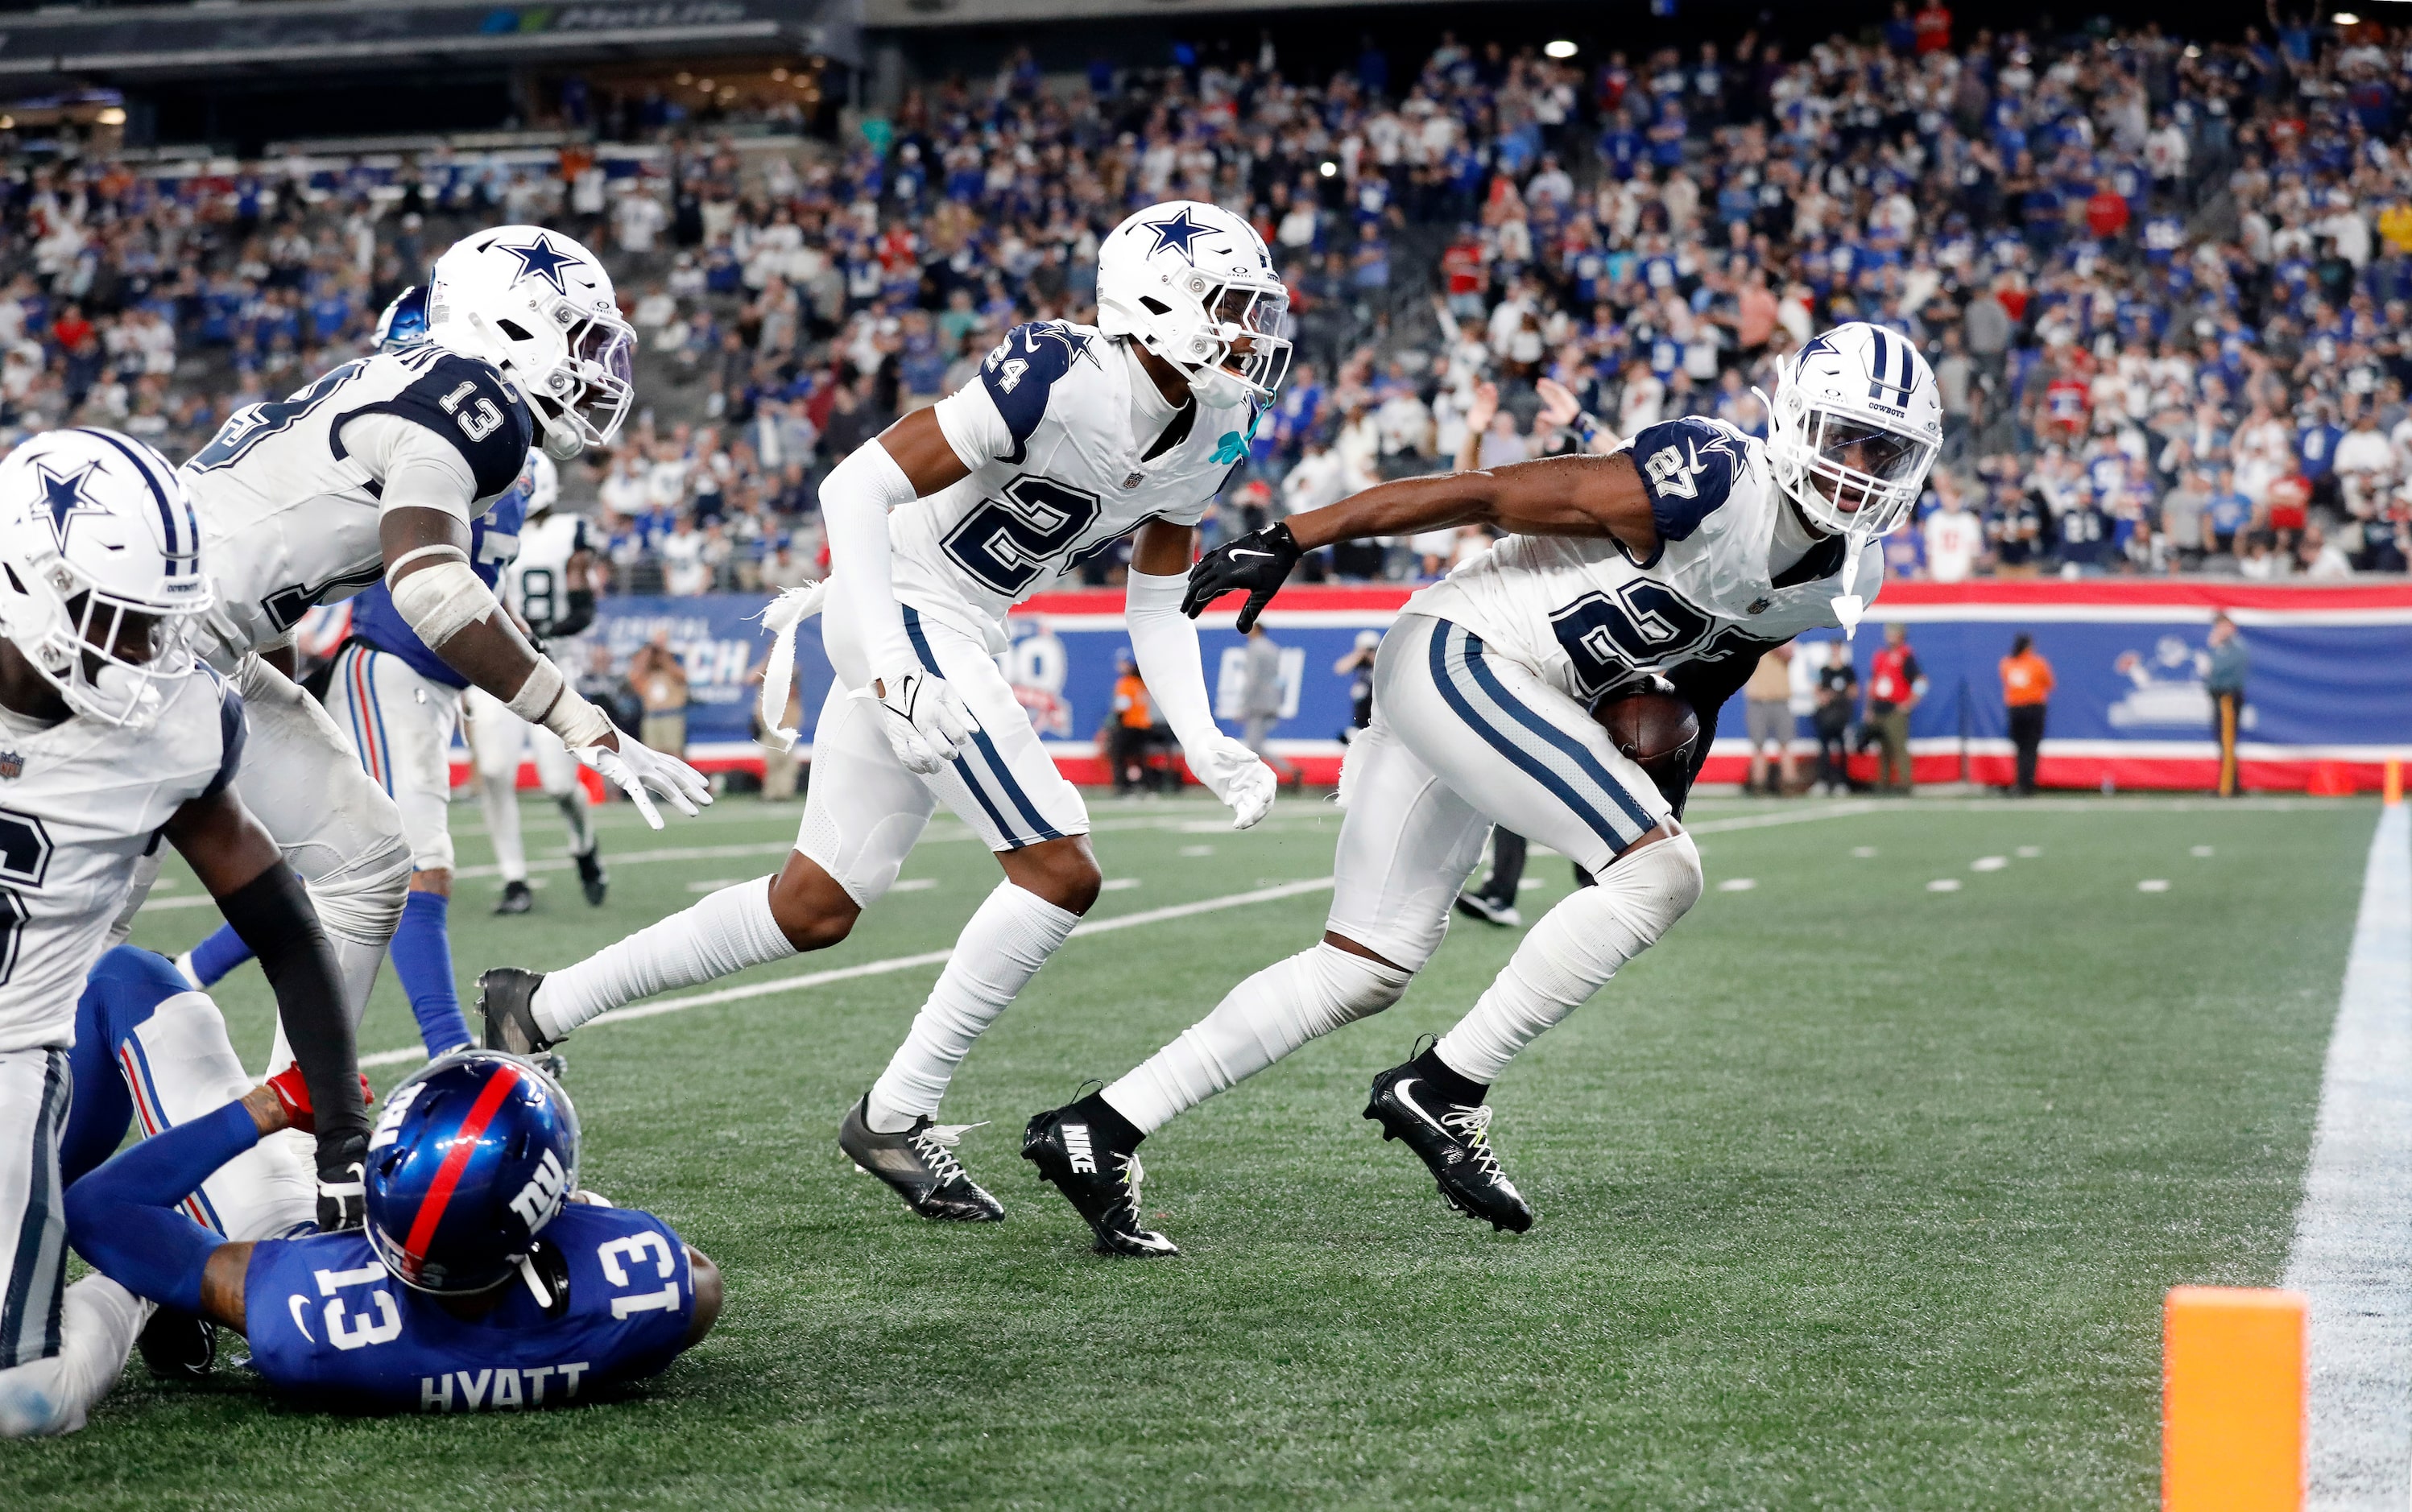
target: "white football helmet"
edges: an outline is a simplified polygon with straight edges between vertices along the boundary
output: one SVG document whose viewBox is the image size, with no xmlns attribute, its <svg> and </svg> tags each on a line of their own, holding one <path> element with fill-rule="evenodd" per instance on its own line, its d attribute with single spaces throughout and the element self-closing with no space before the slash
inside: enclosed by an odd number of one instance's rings
<svg viewBox="0 0 2412 1512">
<path fill-rule="evenodd" d="M 526 493 L 525 515 L 531 521 L 551 511 L 557 505 L 560 493 L 559 471 L 555 462 L 540 449 L 531 449 L 517 484 Z"/>
<path fill-rule="evenodd" d="M 1909 340 L 1870 323 L 1851 321 L 1812 339 L 1786 367 L 1770 408 L 1769 458 L 1776 478 L 1813 524 L 1863 541 L 1886 535 L 1905 521 L 1939 452 L 1943 428 L 1938 387 L 1929 365 Z"/>
<path fill-rule="evenodd" d="M 1096 324 L 1106 335 L 1135 338 L 1156 356 L 1183 369 L 1199 399 L 1216 405 L 1270 404 L 1286 375 L 1293 345 L 1287 336 L 1288 297 L 1262 240 L 1245 219 L 1213 204 L 1170 200 L 1132 214 L 1099 244 Z"/>
<path fill-rule="evenodd" d="M 574 460 L 585 448 L 607 445 L 616 434 L 633 400 L 632 365 L 637 334 L 619 313 L 611 278 L 592 253 L 566 234 L 533 226 L 509 226 L 480 231 L 457 242 L 436 260 L 428 285 L 428 338 L 455 353 L 491 362 L 515 382 L 531 402 L 548 454 L 560 461 Z"/>
<path fill-rule="evenodd" d="M 0 629 L 77 713 L 138 730 L 155 721 L 176 682 L 194 671 L 200 618 L 214 605 L 196 514 L 177 472 L 147 445 L 114 432 L 90 428 L 55 431 L 32 438 L 0 460 Z"/>
</svg>

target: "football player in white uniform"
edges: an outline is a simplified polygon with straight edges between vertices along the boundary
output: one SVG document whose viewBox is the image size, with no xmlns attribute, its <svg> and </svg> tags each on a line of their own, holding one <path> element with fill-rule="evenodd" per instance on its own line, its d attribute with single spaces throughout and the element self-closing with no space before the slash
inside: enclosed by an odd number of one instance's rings
<svg viewBox="0 0 2412 1512">
<path fill-rule="evenodd" d="M 242 699 L 196 660 L 196 641 L 213 602 L 203 533 L 174 471 L 146 446 L 110 431 L 57 431 L 24 443 L 0 463 L 0 1437 L 73 1431 L 115 1376 L 146 1314 L 142 1303 L 101 1277 L 66 1288 L 61 1142 L 75 1091 L 70 1059 L 78 998 L 134 888 L 139 863 L 165 840 L 178 850 L 262 961 L 307 1084 L 338 1117 L 318 1126 L 319 1215 L 329 1227 L 358 1221 L 368 1125 L 357 1095 L 357 1059 L 335 958 L 301 887 L 235 787 L 246 731 Z"/>
<path fill-rule="evenodd" d="M 600 906 L 607 897 L 608 879 L 577 761 L 552 731 L 522 719 L 502 700 L 473 685 L 465 694 L 470 740 L 480 782 L 480 801 L 505 888 L 494 912 L 506 915 L 527 913 L 533 905 L 516 795 L 518 771 L 523 754 L 533 762 L 541 788 L 560 810 L 584 897 L 590 905 Z M 578 637 L 592 624 L 602 580 L 583 516 L 558 510 L 559 476 L 551 460 L 537 451 L 516 558 L 504 570 L 502 599 L 539 640 L 566 680 L 574 681 L 579 669 Z"/>
<path fill-rule="evenodd" d="M 824 639 L 838 675 L 815 730 L 813 779 L 796 848 L 780 875 L 730 888 L 586 961 L 549 976 L 505 968 L 480 977 L 488 1045 L 526 1054 L 616 1005 L 838 942 L 890 885 L 934 807 L 942 802 L 990 843 L 1007 874 L 970 921 L 903 1047 L 841 1126 L 840 1148 L 926 1217 L 993 1222 L 1003 1209 L 962 1171 L 934 1114 L 958 1064 L 1092 905 L 1101 885 L 1080 794 L 1055 768 L 997 667 L 1007 609 L 1135 529 L 1126 623 L 1141 671 L 1199 777 L 1247 829 L 1272 806 L 1273 773 L 1213 722 L 1194 628 L 1179 611 L 1198 521 L 1234 468 L 1287 370 L 1286 294 L 1262 242 L 1244 220 L 1207 203 L 1159 204 L 1128 218 L 1100 245 L 1098 326 L 1044 322 L 1013 329 L 959 393 L 904 418 L 836 467 L 820 490 L 833 563 Z M 821 602 L 817 587 L 784 599 L 762 705 L 774 727 L 787 701 L 794 620 Z"/>
<path fill-rule="evenodd" d="M 517 480 L 532 441 L 560 460 L 611 440 L 627 412 L 633 333 L 618 314 L 609 274 L 577 242 L 537 227 L 481 230 L 449 248 L 432 270 L 426 343 L 346 362 L 287 399 L 242 409 L 181 470 L 200 515 L 217 593 L 204 652 L 245 697 L 251 757 L 242 778 L 246 797 L 305 880 L 345 966 L 347 1003 L 358 1016 L 402 912 L 413 859 L 393 800 L 367 773 L 331 717 L 274 666 L 304 611 L 383 581 L 401 619 L 449 668 L 555 731 L 574 753 L 626 789 L 652 824 L 660 824 L 648 787 L 690 815 L 710 797 L 701 774 L 618 733 L 521 635 L 475 567 L 473 525 Z"/>
<path fill-rule="evenodd" d="M 1679 816 L 1721 706 L 1766 650 L 1816 625 L 1853 628 L 1882 580 L 1881 554 L 1868 544 L 1905 521 L 1939 449 L 1941 411 L 1934 377 L 1908 341 L 1856 322 L 1812 340 L 1785 369 L 1765 444 L 1722 421 L 1690 417 L 1645 428 L 1619 451 L 1388 483 L 1228 543 L 1198 565 L 1184 607 L 1193 615 L 1224 591 L 1248 590 L 1238 624 L 1249 626 L 1302 552 L 1343 540 L 1482 522 L 1509 536 L 1408 602 L 1376 655 L 1374 723 L 1348 747 L 1333 903 L 1320 945 L 1250 976 L 1175 1042 L 1103 1091 L 1032 1119 L 1023 1152 L 1083 1215 L 1106 1254 L 1172 1254 L 1172 1244 L 1140 1222 L 1138 1142 L 1176 1115 L 1321 1035 L 1390 1006 L 1440 944 L 1457 893 L 1495 823 L 1560 851 L 1597 878 L 1543 916 L 1471 1012 L 1432 1048 L 1375 1077 L 1366 1115 L 1421 1155 L 1452 1206 L 1519 1232 L 1534 1220 L 1490 1144 L 1488 1089 L 1526 1044 L 1584 1002 L 1690 908 L 1703 885 L 1699 855 Z M 1703 734 L 1664 789 L 1620 751 L 1590 712 L 1640 681 L 1689 699 Z"/>
</svg>

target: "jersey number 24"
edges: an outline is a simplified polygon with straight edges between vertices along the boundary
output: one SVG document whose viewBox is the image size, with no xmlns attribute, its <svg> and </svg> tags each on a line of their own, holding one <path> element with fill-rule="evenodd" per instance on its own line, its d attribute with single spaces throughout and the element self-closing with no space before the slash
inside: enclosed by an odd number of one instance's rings
<svg viewBox="0 0 2412 1512">
<path fill-rule="evenodd" d="M 945 538 L 945 550 L 974 580 L 1004 595 L 1018 595 L 1066 552 L 1102 512 L 1097 497 L 1037 475 L 1022 475 L 1006 485 L 999 498 L 985 500 L 963 518 Z"/>
</svg>

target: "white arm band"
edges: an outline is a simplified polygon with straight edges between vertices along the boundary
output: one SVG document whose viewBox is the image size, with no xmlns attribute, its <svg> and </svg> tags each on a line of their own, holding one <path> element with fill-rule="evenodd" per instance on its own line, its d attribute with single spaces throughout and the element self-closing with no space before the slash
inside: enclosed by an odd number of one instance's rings
<svg viewBox="0 0 2412 1512">
<path fill-rule="evenodd" d="M 519 691 L 506 704 L 510 712 L 530 724 L 542 724 L 565 688 L 566 681 L 558 667 L 548 658 L 539 654 Z"/>
<path fill-rule="evenodd" d="M 396 578 L 389 577 L 389 587 L 396 609 L 429 648 L 437 650 L 462 630 L 489 617 L 501 607 L 493 595 L 463 561 L 445 560 Z M 429 548 L 409 554 L 413 557 L 424 555 Z M 456 548 L 440 548 L 459 555 Z"/>
<path fill-rule="evenodd" d="M 1131 570 L 1127 576 L 1125 623 L 1135 660 L 1151 697 L 1184 750 L 1200 750 L 1222 732 L 1214 720 L 1203 678 L 1202 659 L 1194 624 L 1180 609 L 1187 580 L 1186 575 L 1156 576 Z"/>
<path fill-rule="evenodd" d="M 831 595 L 835 607 L 848 616 L 865 650 L 871 677 L 917 666 L 893 591 L 889 511 L 918 497 L 914 485 L 881 443 L 875 440 L 860 447 L 829 474 L 818 492 L 831 560 Z"/>
</svg>

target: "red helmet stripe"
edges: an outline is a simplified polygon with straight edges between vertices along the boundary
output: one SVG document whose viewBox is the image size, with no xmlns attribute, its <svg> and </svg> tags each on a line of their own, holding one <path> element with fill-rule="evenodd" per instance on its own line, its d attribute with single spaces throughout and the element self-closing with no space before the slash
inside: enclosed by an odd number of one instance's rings
<svg viewBox="0 0 2412 1512">
<path fill-rule="evenodd" d="M 463 1169 L 484 1130 L 522 1075 L 516 1067 L 504 1064 L 484 1088 L 463 1120 L 419 1211 L 404 1247 L 404 1255 L 415 1267 L 422 1260 Z"/>
</svg>

